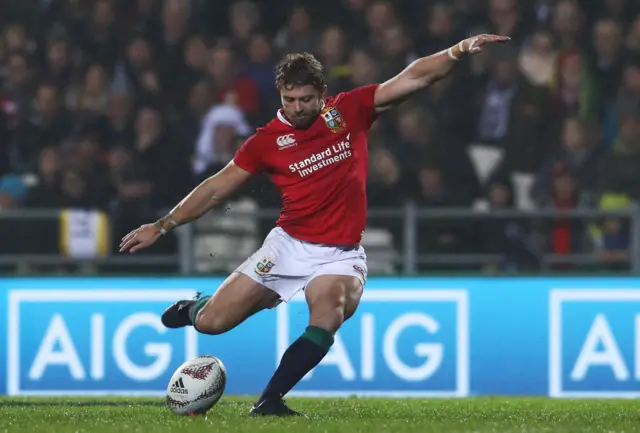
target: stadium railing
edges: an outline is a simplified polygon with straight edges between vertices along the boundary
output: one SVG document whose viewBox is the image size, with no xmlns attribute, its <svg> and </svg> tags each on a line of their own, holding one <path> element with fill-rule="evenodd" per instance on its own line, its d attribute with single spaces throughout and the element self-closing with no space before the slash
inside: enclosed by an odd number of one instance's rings
<svg viewBox="0 0 640 433">
<path fill-rule="evenodd" d="M 590 229 L 607 217 L 629 221 L 629 240 L 628 257 L 620 259 L 616 269 L 640 273 L 640 207 L 634 205 L 627 210 L 611 211 L 580 209 L 561 211 L 550 209 L 528 210 L 501 210 L 479 211 L 466 208 L 420 208 L 410 202 L 402 207 L 394 209 L 371 208 L 363 242 L 366 248 L 372 274 L 414 275 L 421 272 L 440 268 L 464 270 L 480 269 L 486 265 L 502 262 L 508 254 L 519 254 L 512 251 L 502 251 L 487 253 L 473 245 L 451 252 L 425 251 L 421 246 L 421 230 L 433 224 L 433 230 L 439 230 L 443 221 L 476 236 L 485 237 L 482 243 L 492 242 L 483 231 L 483 225 L 490 221 L 518 221 L 527 226 L 525 235 L 508 240 L 515 250 L 521 249 L 538 261 L 539 270 L 569 269 L 573 266 L 589 269 L 608 264 L 596 248 L 579 248 L 570 254 L 551 254 L 541 244 L 548 238 L 549 222 L 561 220 L 582 221 L 584 238 L 588 238 Z M 246 259 L 248 251 L 255 250 L 279 215 L 279 209 L 216 209 L 198 223 L 181 227 L 175 231 L 175 248 L 167 253 L 155 251 L 150 254 L 124 255 L 116 254 L 112 244 L 109 255 L 78 257 L 60 254 L 61 210 L 0 210 L 0 270 L 13 271 L 25 266 L 57 266 L 74 265 L 81 270 L 83 266 L 102 272 L 116 271 L 130 273 L 157 268 L 167 272 L 190 274 L 229 271 Z M 202 239 L 210 237 L 212 242 L 202 247 Z M 118 239 L 120 234 L 115 235 L 109 227 L 111 239 Z M 374 239 L 367 234 L 377 233 Z"/>
</svg>

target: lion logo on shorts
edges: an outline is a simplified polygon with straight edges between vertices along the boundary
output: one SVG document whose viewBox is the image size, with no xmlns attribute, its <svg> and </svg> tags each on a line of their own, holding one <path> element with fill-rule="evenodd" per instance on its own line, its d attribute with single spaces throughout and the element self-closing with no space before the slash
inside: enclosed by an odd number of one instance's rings
<svg viewBox="0 0 640 433">
<path fill-rule="evenodd" d="M 255 272 L 260 275 L 267 274 L 268 274 L 275 265 L 275 259 L 270 257 L 266 257 L 256 264 Z"/>
</svg>

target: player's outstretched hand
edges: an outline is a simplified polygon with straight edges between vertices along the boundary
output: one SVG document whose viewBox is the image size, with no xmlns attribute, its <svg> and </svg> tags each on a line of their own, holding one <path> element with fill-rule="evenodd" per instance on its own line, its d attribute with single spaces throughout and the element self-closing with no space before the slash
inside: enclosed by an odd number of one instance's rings
<svg viewBox="0 0 640 433">
<path fill-rule="evenodd" d="M 122 240 L 120 244 L 120 252 L 127 252 L 134 253 L 137 251 L 148 247 L 155 243 L 157 239 L 161 236 L 161 232 L 152 224 L 145 224 L 127 234 Z"/>
<path fill-rule="evenodd" d="M 505 43 L 510 41 L 512 39 L 509 37 L 496 35 L 486 34 L 482 34 L 480 35 L 474 36 L 464 40 L 460 43 L 460 47 L 461 51 L 470 53 L 471 54 L 479 53 L 483 51 L 483 47 L 488 44 L 499 43 Z"/>
</svg>

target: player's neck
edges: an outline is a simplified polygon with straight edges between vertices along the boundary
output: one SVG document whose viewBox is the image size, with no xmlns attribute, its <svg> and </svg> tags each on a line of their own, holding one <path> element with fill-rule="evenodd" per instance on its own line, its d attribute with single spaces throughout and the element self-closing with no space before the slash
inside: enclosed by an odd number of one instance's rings
<svg viewBox="0 0 640 433">
<path fill-rule="evenodd" d="M 277 117 L 281 122 L 290 127 L 297 129 L 309 129 L 307 128 L 298 128 L 294 126 L 286 116 L 283 109 L 278 109 L 277 113 Z M 325 107 L 325 102 L 326 101 L 322 100 L 320 106 L 320 113 Z"/>
</svg>

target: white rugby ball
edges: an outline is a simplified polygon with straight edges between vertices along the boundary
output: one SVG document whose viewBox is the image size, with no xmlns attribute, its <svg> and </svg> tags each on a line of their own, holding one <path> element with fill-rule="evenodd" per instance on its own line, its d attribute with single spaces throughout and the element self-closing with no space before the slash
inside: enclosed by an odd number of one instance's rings
<svg viewBox="0 0 640 433">
<path fill-rule="evenodd" d="M 168 385 L 166 398 L 167 406 L 177 415 L 200 415 L 204 414 L 217 403 L 225 390 L 226 382 L 226 369 L 220 359 L 210 355 L 204 355 L 188 360 L 176 369 Z"/>
</svg>

